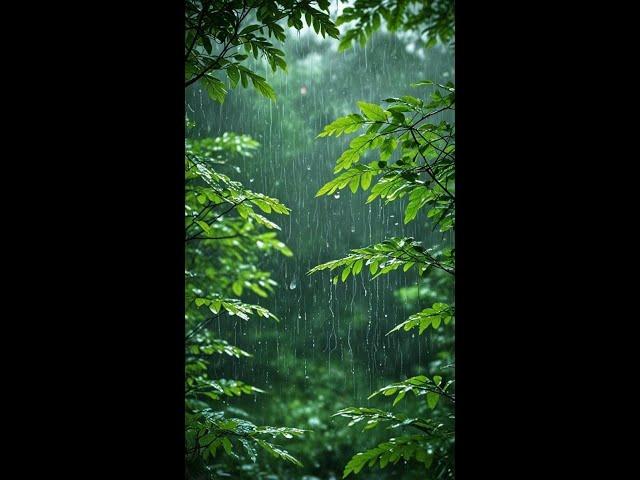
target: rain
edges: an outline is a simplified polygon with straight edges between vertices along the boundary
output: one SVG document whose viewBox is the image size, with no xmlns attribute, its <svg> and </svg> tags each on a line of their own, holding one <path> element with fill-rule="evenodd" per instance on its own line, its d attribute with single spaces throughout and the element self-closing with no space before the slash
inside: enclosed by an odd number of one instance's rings
<svg viewBox="0 0 640 480">
<path fill-rule="evenodd" d="M 383 241 L 390 237 L 414 237 L 429 246 L 453 247 L 453 234 L 434 229 L 425 215 L 406 225 L 403 221 L 407 198 L 386 204 L 379 198 L 367 204 L 369 192 L 341 190 L 332 195 L 316 197 L 316 192 L 332 178 L 336 160 L 347 147 L 352 136 L 316 138 L 325 125 L 342 116 L 358 111 L 358 100 L 382 105 L 386 97 L 422 94 L 410 84 L 426 79 L 444 83 L 455 81 L 453 52 L 440 44 L 426 49 L 415 34 L 378 30 L 367 43 L 339 53 L 337 39 L 323 38 L 306 26 L 300 31 L 288 27 L 286 43 L 278 46 L 286 53 L 287 71 L 272 72 L 267 63 L 259 59 L 250 67 L 266 78 L 277 94 L 276 102 L 268 100 L 251 88 L 231 88 L 223 103 L 213 102 L 201 84 L 191 85 L 186 92 L 186 115 L 195 126 L 189 135 L 195 138 L 220 137 L 226 132 L 249 135 L 260 144 L 251 157 L 241 157 L 226 167 L 224 172 L 250 189 L 276 198 L 292 210 L 288 216 L 265 215 L 281 227 L 277 237 L 290 248 L 294 256 L 264 255 L 259 264 L 279 285 L 266 299 L 249 293 L 246 300 L 264 307 L 279 317 L 279 322 L 257 317 L 246 321 L 236 316 L 219 316 L 211 327 L 217 336 L 253 355 L 247 358 L 223 357 L 212 363 L 213 376 L 240 379 L 265 391 L 228 400 L 227 410 L 256 424 L 295 427 L 311 431 L 282 445 L 305 466 L 284 466 L 273 472 L 262 466 L 246 478 L 325 480 L 342 478 L 344 466 L 354 454 L 371 447 L 388 436 L 380 428 L 362 433 L 362 427 L 347 427 L 347 421 L 331 416 L 341 408 L 352 406 L 387 408 L 379 398 L 367 399 L 372 392 L 392 382 L 429 373 L 444 360 L 433 347 L 433 333 L 418 335 L 418 330 L 387 335 L 390 330 L 416 312 L 439 302 L 453 302 L 453 284 L 437 275 L 421 279 L 413 268 L 406 274 L 399 270 L 372 280 L 370 274 L 350 275 L 346 282 L 334 284 L 330 271 L 307 274 L 316 265 L 346 256 L 351 250 Z M 392 478 L 394 470 L 363 470 L 357 477 L 364 479 Z M 402 478 L 424 478 L 407 470 Z M 365 161 L 375 161 L 377 153 L 367 152 Z M 404 462 L 394 471 L 403 474 Z"/>
</svg>

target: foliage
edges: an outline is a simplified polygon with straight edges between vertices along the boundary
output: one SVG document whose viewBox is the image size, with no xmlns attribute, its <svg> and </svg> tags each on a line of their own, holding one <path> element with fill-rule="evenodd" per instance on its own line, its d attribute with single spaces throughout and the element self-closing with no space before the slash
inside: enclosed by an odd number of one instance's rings
<svg viewBox="0 0 640 480">
<path fill-rule="evenodd" d="M 280 227 L 264 214 L 288 215 L 291 211 L 275 198 L 249 189 L 223 172 L 231 160 L 239 157 L 250 158 L 260 144 L 248 136 L 226 133 L 216 138 L 187 139 L 185 147 L 185 197 L 186 292 L 185 296 L 187 332 L 185 339 L 186 363 L 186 465 L 188 478 L 199 478 L 220 475 L 214 460 L 221 450 L 228 456 L 237 457 L 233 447 L 240 443 L 254 463 L 258 446 L 275 457 L 297 465 L 302 464 L 278 445 L 264 439 L 265 434 L 288 439 L 302 434 L 304 430 L 270 427 L 259 427 L 245 419 L 229 418 L 222 405 L 224 398 L 263 393 L 261 389 L 235 379 L 217 379 L 212 376 L 215 366 L 212 356 L 249 357 L 249 353 L 211 334 L 212 322 L 225 316 L 248 321 L 252 316 L 277 321 L 277 317 L 266 308 L 243 300 L 247 295 L 267 298 L 278 284 L 260 266 L 271 253 L 292 256 L 292 252 L 276 235 Z M 222 103 L 227 93 L 226 80 L 231 88 L 252 85 L 263 96 L 275 101 L 275 92 L 266 79 L 247 66 L 249 57 L 264 59 L 273 71 L 287 69 L 283 51 L 275 47 L 273 42 L 284 42 L 286 38 L 284 23 L 300 31 L 304 22 L 322 36 L 337 37 L 339 32 L 328 15 L 329 1 L 263 0 L 185 0 L 185 88 L 199 81 L 213 100 Z M 194 126 L 188 119 L 187 129 Z"/>
<path fill-rule="evenodd" d="M 249 421 L 237 418 L 226 418 L 223 412 L 205 408 L 193 413 L 186 413 L 186 451 L 188 456 L 194 453 L 198 456 L 187 466 L 191 473 L 196 472 L 200 473 L 210 471 L 206 461 L 216 457 L 220 450 L 233 457 L 238 458 L 238 454 L 233 451 L 239 445 L 255 463 L 257 456 L 256 448 L 259 447 L 273 456 L 300 466 L 303 465 L 285 450 L 264 438 L 274 439 L 281 437 L 289 439 L 303 434 L 304 430 L 293 428 L 258 427 Z"/>
<path fill-rule="evenodd" d="M 427 404 L 431 409 L 435 408 L 441 395 L 452 401 L 455 401 L 455 396 L 447 391 L 453 385 L 454 381 L 450 380 L 442 386 L 442 376 L 434 376 L 432 380 L 423 375 L 419 375 L 406 380 L 388 385 L 376 391 L 369 396 L 370 399 L 380 394 L 387 396 L 397 395 L 393 403 L 394 406 L 403 399 L 406 393 L 410 392 L 417 396 L 426 395 Z"/>
<path fill-rule="evenodd" d="M 258 426 L 247 420 L 227 416 L 221 403 L 224 399 L 260 393 L 265 391 L 236 379 L 212 378 L 212 355 L 224 355 L 237 358 L 248 357 L 249 353 L 214 336 L 208 327 L 223 315 L 248 321 L 251 316 L 278 321 L 277 317 L 264 307 L 241 300 L 248 292 L 259 297 L 267 297 L 277 284 L 267 271 L 259 269 L 260 258 L 272 252 L 291 257 L 292 253 L 270 230 L 280 228 L 258 212 L 288 215 L 290 210 L 276 199 L 250 190 L 217 170 L 236 156 L 250 157 L 259 144 L 247 136 L 227 134 L 221 138 L 185 141 L 185 162 L 186 199 L 185 208 L 185 237 L 187 262 L 185 299 L 187 331 L 185 339 L 186 457 L 187 477 L 192 478 L 213 477 L 212 460 L 221 453 L 238 458 L 238 445 L 255 463 L 258 448 L 289 463 L 301 465 L 298 460 L 266 437 L 289 439 L 303 434 L 304 430 L 293 428 Z"/>
<path fill-rule="evenodd" d="M 309 274 L 328 269 L 331 271 L 339 267 L 343 267 L 341 274 L 334 277 L 333 281 L 337 284 L 339 277 L 344 283 L 350 275 L 357 275 L 362 271 L 363 265 L 367 265 L 373 279 L 402 267 L 403 273 L 415 266 L 421 276 L 431 269 L 438 268 L 452 274 L 454 273 L 454 258 L 452 249 L 445 249 L 436 251 L 432 248 L 426 249 L 417 241 L 412 238 L 390 238 L 381 243 L 362 248 L 352 250 L 351 254 L 343 258 L 327 262 L 319 265 L 310 270 Z"/>
<path fill-rule="evenodd" d="M 351 419 L 348 426 L 352 426 L 366 419 L 362 432 L 376 428 L 380 424 L 391 422 L 392 423 L 388 428 L 393 429 L 411 426 L 421 431 L 433 436 L 438 435 L 446 435 L 446 433 L 442 432 L 443 424 L 439 424 L 429 419 L 425 419 L 414 417 L 413 418 L 399 413 L 394 413 L 374 408 L 366 407 L 348 407 L 340 410 L 333 415 Z M 398 402 L 394 401 L 394 404 Z"/>
<path fill-rule="evenodd" d="M 449 231 L 455 224 L 455 185 L 454 181 L 455 165 L 455 135 L 454 126 L 443 118 L 437 123 L 430 123 L 444 112 L 455 109 L 455 89 L 452 84 L 442 85 L 423 80 L 414 86 L 432 85 L 436 87 L 428 101 L 409 96 L 387 98 L 388 108 L 364 102 L 357 102 L 363 114 L 351 114 L 332 122 L 320 133 L 320 137 L 356 132 L 366 128 L 366 132 L 350 140 L 349 146 L 337 160 L 334 173 L 344 172 L 326 184 L 318 191 L 317 196 L 329 195 L 348 186 L 354 194 L 359 187 L 368 190 L 374 178 L 378 178 L 366 202 L 371 202 L 377 198 L 384 199 L 386 203 L 408 196 L 404 219 L 405 224 L 415 219 L 423 208 L 429 206 L 426 216 L 434 219 L 441 232 Z M 378 149 L 379 160 L 363 165 L 359 160 Z M 388 162 L 393 156 L 397 157 L 395 163 Z"/>
<path fill-rule="evenodd" d="M 455 128 L 443 115 L 455 108 L 455 89 L 453 84 L 442 85 L 427 81 L 417 82 L 414 87 L 431 86 L 435 89 L 428 100 L 409 96 L 386 98 L 387 107 L 365 102 L 358 102 L 361 114 L 353 113 L 335 120 L 324 128 L 319 137 L 337 136 L 365 131 L 351 140 L 348 147 L 337 160 L 334 172 L 337 176 L 320 188 L 316 196 L 329 195 L 348 186 L 354 194 L 359 188 L 367 191 L 373 182 L 367 203 L 379 198 L 387 203 L 408 197 L 404 217 L 405 224 L 418 219 L 427 221 L 444 234 L 452 234 L 455 227 Z M 392 406 L 397 406 L 409 392 L 416 397 L 424 397 L 425 405 L 432 413 L 421 412 L 419 407 L 413 416 L 398 415 L 378 409 L 352 407 L 340 410 L 336 415 L 351 418 L 350 426 L 367 418 L 364 430 L 375 428 L 381 422 L 394 422 L 389 428 L 415 428 L 423 433 L 391 438 L 374 448 L 356 454 L 344 467 L 343 478 L 359 473 L 365 466 L 384 468 L 401 460 L 419 462 L 435 476 L 454 476 L 453 452 L 455 436 L 453 431 L 455 396 L 453 378 L 443 379 L 442 375 L 419 375 L 383 387 L 372 393 L 369 398 L 395 396 Z M 333 279 L 334 283 L 362 272 L 363 266 L 368 265 L 372 279 L 399 269 L 407 272 L 415 265 L 420 276 L 426 276 L 437 270 L 455 276 L 455 248 L 425 248 L 415 239 L 394 237 L 369 247 L 354 249 L 346 257 L 321 264 L 310 270 L 309 274 L 324 270 L 343 269 Z M 437 301 L 431 307 L 414 314 L 388 332 L 408 331 L 417 327 L 420 336 L 430 327 L 435 330 L 454 323 L 454 306 Z M 363 164 L 362 160 L 375 151 L 380 159 Z M 436 425 L 437 417 L 445 420 Z"/>
<path fill-rule="evenodd" d="M 292 266 L 282 259 L 292 254 L 290 246 L 296 251 L 296 264 L 314 266 L 326 238 L 312 236 L 304 244 L 297 243 L 296 235 L 287 237 L 291 223 L 278 220 L 285 212 L 275 203 L 291 205 L 310 186 L 281 182 L 286 186 L 278 188 L 278 180 L 266 173 L 263 184 L 262 166 L 258 167 L 253 159 L 259 145 L 250 136 L 225 134 L 220 130 L 217 138 L 188 139 L 186 152 L 195 158 L 185 160 L 195 177 L 187 182 L 186 245 L 187 249 L 186 290 L 187 319 L 186 348 L 188 375 L 195 390 L 187 401 L 187 422 L 205 427 L 188 431 L 186 448 L 189 478 L 215 477 L 265 479 L 301 478 L 307 480 L 331 477 L 343 468 L 354 451 L 366 452 L 383 444 L 391 444 L 390 448 L 405 448 L 398 438 L 411 437 L 403 433 L 417 433 L 415 452 L 386 463 L 384 472 L 376 471 L 371 478 L 389 478 L 399 473 L 401 478 L 423 478 L 424 464 L 418 457 L 430 452 L 430 473 L 436 478 L 443 478 L 452 462 L 451 401 L 441 397 L 431 410 L 423 385 L 401 384 L 390 367 L 375 386 L 370 388 L 364 375 L 349 372 L 348 351 L 338 360 L 326 367 L 326 355 L 313 358 L 310 344 L 313 333 L 297 336 L 290 329 L 293 309 L 283 306 L 285 296 L 300 293 L 305 325 L 308 312 L 311 330 L 313 306 L 327 301 L 308 289 L 278 291 L 276 281 Z M 275 71 L 283 70 L 284 55 L 263 50 L 275 47 L 285 52 L 289 70 L 295 71 L 290 56 L 303 58 L 308 51 L 329 51 L 329 43 L 288 41 L 289 46 L 267 29 L 250 32 L 272 44 L 268 46 L 258 39 L 248 39 L 258 50 L 257 59 L 245 44 L 230 47 L 220 62 L 215 61 L 232 35 L 234 22 L 239 23 L 238 38 L 246 26 L 265 23 L 257 18 L 256 2 L 192 2 L 194 9 L 187 21 L 196 26 L 197 15 L 205 5 L 221 13 L 226 9 L 229 15 L 223 43 L 208 38 L 212 44 L 211 53 L 206 53 L 206 39 L 195 39 L 194 55 L 188 55 L 186 84 L 195 85 L 199 80 L 203 89 L 217 102 L 222 102 L 231 88 L 253 86 L 259 93 L 271 99 L 285 87 L 283 76 L 270 76 L 263 73 L 268 69 Z M 278 145 L 275 127 L 273 137 L 267 135 L 272 126 L 280 128 L 280 137 L 308 141 L 316 132 L 317 126 L 346 113 L 343 106 L 349 95 L 313 111 L 307 108 L 313 95 L 305 96 L 306 104 L 289 94 L 278 98 L 278 108 L 266 109 L 274 117 L 265 123 L 264 103 L 250 101 L 253 91 L 239 92 L 232 97 L 247 99 L 246 103 L 237 103 L 235 98 L 228 98 L 225 105 L 204 105 L 209 112 L 220 113 L 223 124 L 199 122 L 198 135 L 204 135 L 209 126 L 251 133 L 257 139 L 271 138 L 272 143 L 259 158 L 261 164 L 269 161 L 286 163 L 287 168 L 298 168 L 301 155 L 308 154 L 299 141 Z M 454 306 L 444 291 L 449 291 L 453 276 L 440 268 L 427 266 L 417 285 L 380 293 L 387 301 L 396 297 L 395 307 L 403 311 L 402 317 L 380 330 L 380 336 L 393 327 L 388 337 L 389 345 L 404 337 L 395 333 L 406 329 L 404 323 L 394 327 L 395 323 L 412 320 L 424 310 L 448 307 L 441 313 L 425 312 L 421 323 L 440 316 L 440 323 L 429 322 L 420 339 L 427 341 L 434 354 L 429 354 L 425 386 L 435 384 L 439 374 L 442 387 L 454 379 L 450 373 L 451 351 L 435 352 L 451 346 Z M 393 145 L 395 134 L 392 139 L 362 153 L 356 160 L 336 174 L 359 175 L 357 184 L 352 180 L 332 193 L 348 187 L 356 193 L 358 189 L 371 191 L 384 177 L 379 161 L 394 164 L 403 145 Z M 420 246 L 438 261 L 449 256 L 448 267 L 454 268 L 455 250 L 438 247 L 412 231 L 394 238 L 409 244 L 411 250 Z M 385 245 L 376 250 L 377 238 L 368 241 L 373 249 L 362 262 L 361 270 L 366 272 L 368 259 L 380 254 L 376 277 L 382 269 L 399 261 L 394 246 Z M 310 78 L 311 72 L 288 73 L 289 85 L 307 84 L 310 93 L 322 87 L 325 100 L 329 98 L 328 74 Z M 351 407 L 357 386 L 358 397 L 386 383 L 390 383 L 371 398 L 373 403 L 387 398 L 390 408 L 380 410 Z M 357 114 L 364 122 L 381 121 L 380 109 L 388 121 L 394 119 L 386 114 L 393 105 L 363 103 Z M 366 435 L 357 435 L 358 430 L 334 428 L 329 415 L 337 411 L 337 418 L 360 418 L 359 425 L 369 426 Z M 299 433 L 287 432 L 291 437 L 261 433 L 257 424 L 270 423 L 274 417 L 280 425 L 300 426 Z M 367 328 L 364 312 L 359 312 L 357 300 L 348 325 L 352 340 Z M 401 199 L 387 210 L 397 214 L 397 207 L 406 205 L 411 193 L 382 192 L 370 201 L 380 198 L 386 203 Z M 417 207 L 415 218 L 406 221 L 434 223 L 425 213 L 438 206 L 434 202 Z M 278 455 L 280 441 L 286 441 L 286 448 L 305 464 L 304 473 L 285 455 Z M 369 127 L 351 121 L 341 129 L 340 135 L 349 135 Z M 289 337 L 295 337 L 299 349 L 282 347 L 283 328 Z M 422 366 L 411 365 L 407 374 L 416 381 L 421 380 Z M 241 168 L 247 179 L 256 177 L 254 185 L 235 183 Z M 197 437 L 199 447 L 215 440 L 214 456 L 209 448 L 194 452 Z M 367 350 L 353 343 L 357 371 L 358 354 L 363 356 Z M 407 274 L 415 275 L 424 264 L 417 262 L 408 268 Z M 338 257 L 339 242 L 333 242 L 329 258 Z M 405 350 L 405 358 L 416 358 L 412 350 L 418 346 L 414 343 Z M 368 51 L 370 62 L 381 55 L 380 48 Z M 330 70 L 349 68 L 347 62 L 334 62 Z M 237 347 L 227 342 L 234 330 L 238 332 Z M 253 8 L 241 22 L 237 22 L 245 5 Z M 284 227 L 287 246 L 279 240 L 279 224 Z M 289 18 L 283 18 L 276 23 L 286 33 Z M 219 431 L 220 438 L 207 437 L 206 428 Z M 375 456 L 377 467 L 389 448 L 385 448 Z M 433 116 L 450 121 L 449 109 Z M 406 68 L 397 72 L 396 83 L 409 73 Z M 195 117 L 206 110 L 197 108 L 197 101 L 191 104 Z M 262 388 L 277 395 L 276 401 L 270 401 L 270 395 L 261 393 Z M 454 224 L 442 234 L 443 239 L 452 236 Z M 277 4 L 286 9 L 285 2 L 261 2 L 269 7 Z M 213 67 L 198 80 L 191 81 L 208 66 Z M 201 92 L 197 89 L 189 89 L 188 94 L 195 99 Z M 422 325 L 412 325 L 409 334 L 418 333 Z M 384 227 L 373 224 L 374 237 Z M 347 324 L 337 325 L 347 338 Z M 446 95 L 447 85 L 433 87 Z M 357 258 L 345 280 L 359 273 L 353 271 Z M 338 383 L 348 386 L 353 381 L 353 390 L 337 387 Z M 392 270 L 407 266 L 408 261 L 385 273 L 393 276 Z M 400 58 L 404 55 L 404 44 L 399 44 Z M 268 328 L 256 327 L 255 321 L 263 322 Z M 302 437 L 303 427 L 314 430 Z M 265 191 L 269 198 L 260 198 L 258 191 Z M 388 398 L 383 392 L 399 389 Z M 344 56 L 344 60 L 357 56 L 355 52 Z M 268 442 L 273 452 L 258 441 Z M 358 471 L 362 474 L 371 457 Z M 387 277 L 376 284 L 389 284 Z M 281 350 L 275 355 L 279 337 Z M 266 201 L 268 212 L 259 205 Z M 336 267 L 341 274 L 346 264 Z M 341 301 L 342 319 L 346 309 Z M 421 75 L 407 80 L 406 84 L 416 80 Z M 398 400 L 398 395 L 407 388 L 404 396 Z M 350 464 L 357 468 L 358 461 L 354 459 Z M 453 395 L 452 383 L 446 390 Z M 311 180 L 317 172 L 312 166 Z M 268 338 L 270 349 L 263 348 Z M 455 194 L 452 178 L 450 191 Z M 195 166 L 200 160 L 204 169 Z M 237 123 L 229 127 L 234 116 Z M 292 218 L 294 226 L 299 215 Z M 198 61 L 193 58 L 203 52 Z M 391 2 L 377 2 L 389 6 Z"/>
<path fill-rule="evenodd" d="M 359 42 L 363 46 L 375 31 L 379 30 L 384 20 L 389 31 L 414 31 L 423 37 L 428 47 L 435 45 L 438 39 L 445 44 L 452 42 L 455 34 L 455 21 L 454 0 L 355 0 L 352 5 L 345 8 L 336 22 L 337 25 L 350 24 L 349 28 L 345 31 L 341 38 L 339 49 L 345 50 L 351 47 L 354 41 Z"/>
<path fill-rule="evenodd" d="M 448 325 L 453 319 L 453 307 L 444 303 L 434 303 L 432 307 L 423 310 L 410 316 L 407 320 L 397 325 L 387 333 L 387 335 L 401 329 L 406 332 L 414 328 L 419 327 L 419 332 L 420 336 L 430 325 L 434 329 L 438 329 L 441 324 Z"/>
<path fill-rule="evenodd" d="M 285 42 L 286 34 L 283 23 L 300 31 L 305 24 L 322 36 L 338 37 L 339 31 L 328 15 L 330 0 L 185 0 L 185 88 L 201 80 L 211 98 L 220 103 L 224 101 L 227 91 L 225 87 L 225 75 L 229 80 L 231 88 L 235 88 L 240 84 L 246 89 L 250 82 L 260 94 L 272 100 L 276 99 L 275 92 L 265 78 L 246 66 L 246 60 L 250 57 L 264 59 L 273 71 L 287 69 L 283 51 L 275 47 L 273 42 Z"/>
<path fill-rule="evenodd" d="M 384 468 L 389 464 L 395 464 L 401 459 L 407 461 L 413 459 L 424 464 L 425 468 L 429 468 L 433 460 L 432 453 L 424 446 L 428 437 L 424 435 L 412 435 L 410 436 L 403 436 L 396 438 L 391 438 L 386 442 L 380 444 L 375 448 L 356 454 L 345 467 L 343 475 L 343 479 L 347 477 L 352 473 L 358 474 L 367 463 L 370 469 L 379 461 L 379 467 Z"/>
</svg>

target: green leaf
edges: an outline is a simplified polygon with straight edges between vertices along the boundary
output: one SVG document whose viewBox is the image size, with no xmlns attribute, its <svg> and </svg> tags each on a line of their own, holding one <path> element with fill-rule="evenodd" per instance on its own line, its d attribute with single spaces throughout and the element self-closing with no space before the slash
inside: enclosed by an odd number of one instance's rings
<svg viewBox="0 0 640 480">
<path fill-rule="evenodd" d="M 338 158 L 336 168 L 334 169 L 334 173 L 337 173 L 342 170 L 350 167 L 351 165 L 359 160 L 361 153 L 358 149 L 348 148 L 350 149 L 345 150 L 342 155 Z"/>
<path fill-rule="evenodd" d="M 405 391 L 400 391 L 402 392 L 399 392 L 393 403 L 393 407 L 394 406 L 398 403 L 405 397 L 406 393 Z"/>
<path fill-rule="evenodd" d="M 249 79 L 248 73 L 244 70 L 240 70 L 241 82 L 242 86 L 245 88 L 249 87 L 248 86 L 248 77 Z"/>
<path fill-rule="evenodd" d="M 324 137 L 334 135 L 337 137 L 343 134 L 350 133 L 357 131 L 365 121 L 363 117 L 357 114 L 351 114 L 337 119 L 325 127 L 321 133 L 316 137 Z"/>
<path fill-rule="evenodd" d="M 373 275 L 377 272 L 378 268 L 378 263 L 376 262 L 372 262 L 369 267 L 370 269 L 370 274 Z"/>
<path fill-rule="evenodd" d="M 232 87 L 235 88 L 237 85 L 240 78 L 240 73 L 238 69 L 234 64 L 230 64 L 227 68 L 226 72 L 231 82 Z"/>
<path fill-rule="evenodd" d="M 366 191 L 369 187 L 371 183 L 373 177 L 373 173 L 369 172 L 366 172 L 362 174 L 361 179 L 361 188 Z"/>
<path fill-rule="evenodd" d="M 355 275 L 359 274 L 362 268 L 364 261 L 363 259 L 360 259 L 356 261 L 352 269 L 353 274 Z"/>
<path fill-rule="evenodd" d="M 230 440 L 226 437 L 222 437 L 221 441 L 224 449 L 227 454 L 231 454 L 233 449 L 233 446 Z"/>
<path fill-rule="evenodd" d="M 436 406 L 439 400 L 440 396 L 438 393 L 432 392 L 428 392 L 426 395 L 426 400 L 429 407 L 429 408 L 434 409 Z"/>
<path fill-rule="evenodd" d="M 196 222 L 201 228 L 204 233 L 208 234 L 211 232 L 211 228 L 206 222 L 202 221 L 196 221 Z"/>
<path fill-rule="evenodd" d="M 422 101 L 412 96 L 403 96 L 402 95 L 401 100 L 413 106 L 418 106 L 422 105 Z"/>
<path fill-rule="evenodd" d="M 351 272 L 351 267 L 347 267 L 342 271 L 341 278 L 342 282 L 345 282 Z"/>
<path fill-rule="evenodd" d="M 220 103 L 223 103 L 227 92 L 225 88 L 223 83 L 218 79 L 214 77 L 206 76 L 202 78 L 202 81 L 208 94 L 211 99 L 215 100 Z"/>
<path fill-rule="evenodd" d="M 398 145 L 398 139 L 391 137 L 390 138 L 386 138 L 380 148 L 380 160 L 384 161 L 388 160 L 392 155 Z"/>
<path fill-rule="evenodd" d="M 271 213 L 272 209 L 268 202 L 258 199 L 254 199 L 253 198 L 252 203 L 259 207 L 263 212 L 267 213 Z"/>
<path fill-rule="evenodd" d="M 384 110 L 378 105 L 369 103 L 362 101 L 357 102 L 359 107 L 365 116 L 369 119 L 375 121 L 386 121 L 387 115 Z"/>
<path fill-rule="evenodd" d="M 264 96 L 272 100 L 276 101 L 276 96 L 275 92 L 272 87 L 268 84 L 264 78 L 254 74 L 251 77 L 254 87 Z"/>
<path fill-rule="evenodd" d="M 428 203 L 434 200 L 434 195 L 432 191 L 424 187 L 420 186 L 413 189 L 410 194 L 409 199 L 410 199 L 405 210 L 404 223 L 406 224 L 415 219 L 419 210 L 425 206 Z"/>
<path fill-rule="evenodd" d="M 213 312 L 214 313 L 218 314 L 222 305 L 222 301 L 218 299 L 216 300 L 215 300 L 210 304 L 210 308 Z"/>
<path fill-rule="evenodd" d="M 348 185 L 352 193 L 356 193 L 357 190 L 360 183 L 360 176 L 353 176 L 351 180 Z"/>
</svg>

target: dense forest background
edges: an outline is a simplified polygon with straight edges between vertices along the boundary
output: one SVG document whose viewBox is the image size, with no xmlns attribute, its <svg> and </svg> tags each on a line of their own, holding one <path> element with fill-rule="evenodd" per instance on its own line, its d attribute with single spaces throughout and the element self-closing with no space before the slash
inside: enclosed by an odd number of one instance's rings
<svg viewBox="0 0 640 480">
<path fill-rule="evenodd" d="M 287 246 L 264 252 L 257 257 L 258 270 L 271 273 L 267 281 L 274 292 L 230 285 L 242 302 L 263 306 L 280 320 L 219 315 L 207 326 L 217 337 L 247 352 L 252 356 L 217 355 L 206 360 L 210 377 L 239 379 L 262 390 L 239 396 L 225 394 L 216 399 L 231 417 L 249 420 L 257 425 L 278 425 L 308 430 L 302 435 L 287 435 L 286 449 L 302 466 L 260 453 L 255 461 L 237 448 L 210 458 L 208 471 L 214 478 L 323 479 L 341 478 L 345 467 L 355 453 L 369 449 L 390 436 L 384 429 L 348 428 L 345 419 L 333 416 L 338 410 L 355 405 L 385 408 L 390 402 L 379 397 L 367 399 L 372 392 L 396 381 L 422 375 L 432 376 L 451 367 L 453 359 L 453 327 L 386 335 L 390 330 L 416 312 L 439 302 L 453 303 L 453 277 L 438 269 L 422 276 L 415 270 L 393 272 L 372 280 L 368 275 L 352 276 L 336 284 L 328 271 L 307 275 L 314 266 L 343 256 L 352 249 L 381 242 L 390 237 L 414 237 L 429 246 L 454 247 L 452 230 L 441 232 L 425 214 L 406 224 L 403 219 L 409 198 L 387 204 L 379 199 L 366 204 L 369 192 L 342 190 L 316 199 L 316 192 L 332 178 L 336 160 L 349 145 L 349 138 L 327 139 L 315 137 L 332 121 L 357 110 L 358 100 L 378 104 L 388 97 L 425 94 L 411 85 L 426 79 L 442 84 L 455 81 L 453 49 L 441 42 L 427 46 L 419 32 L 409 30 L 390 32 L 384 25 L 363 44 L 339 52 L 340 39 L 318 36 L 311 27 L 291 28 L 281 46 L 288 71 L 273 71 L 265 60 L 248 58 L 248 68 L 264 77 L 275 93 L 275 102 L 248 88 L 230 89 L 223 102 L 215 102 L 201 81 L 186 87 L 187 140 L 194 142 L 215 138 L 241 143 L 236 152 L 226 148 L 227 159 L 215 168 L 250 189 L 276 198 L 292 211 L 274 220 L 280 228 L 277 238 Z M 425 478 L 425 470 L 404 459 L 382 470 L 364 468 L 358 475 L 362 479 Z M 411 395 L 403 400 L 404 410 L 420 410 L 425 398 Z M 378 158 L 369 151 L 364 155 L 368 162 Z M 443 118 L 453 121 L 453 114 L 445 113 Z M 241 255 L 236 269 L 243 269 Z"/>
</svg>

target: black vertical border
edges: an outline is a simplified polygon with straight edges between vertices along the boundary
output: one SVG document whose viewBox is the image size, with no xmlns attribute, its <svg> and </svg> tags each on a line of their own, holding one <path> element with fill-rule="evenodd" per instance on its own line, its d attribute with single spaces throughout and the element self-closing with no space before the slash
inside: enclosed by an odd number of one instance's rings
<svg viewBox="0 0 640 480">
<path fill-rule="evenodd" d="M 33 469 L 45 465 L 47 476 L 60 465 L 64 478 L 184 478 L 184 3 L 178 0 L 169 2 L 135 2 L 127 4 L 55 4 L 42 9 L 31 6 L 28 14 L 43 16 L 37 35 L 25 31 L 21 37 L 37 44 L 20 48 L 29 64 L 14 69 L 22 73 L 9 95 L 24 91 L 36 101 L 21 108 L 30 114 L 29 122 L 19 126 L 29 130 L 28 138 L 14 141 L 24 151 L 15 161 L 22 171 L 8 179 L 28 185 L 34 207 L 32 217 L 38 217 L 38 225 L 24 226 L 16 232 L 38 232 L 35 246 L 21 240 L 30 253 L 19 257 L 30 278 L 28 282 L 15 282 L 32 297 L 21 304 L 34 323 L 21 321 L 19 341 L 31 343 L 17 358 L 21 361 L 37 356 L 35 365 L 19 375 L 38 388 L 33 392 L 11 387 L 20 403 L 15 412 L 34 419 L 34 426 L 20 428 L 28 437 L 18 444 L 43 446 L 23 448 L 30 458 L 18 467 L 30 477 L 41 478 Z M 29 258 L 35 258 L 38 265 L 28 266 Z"/>
</svg>

